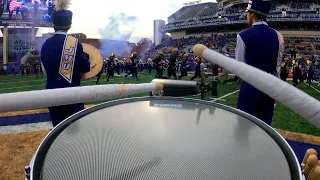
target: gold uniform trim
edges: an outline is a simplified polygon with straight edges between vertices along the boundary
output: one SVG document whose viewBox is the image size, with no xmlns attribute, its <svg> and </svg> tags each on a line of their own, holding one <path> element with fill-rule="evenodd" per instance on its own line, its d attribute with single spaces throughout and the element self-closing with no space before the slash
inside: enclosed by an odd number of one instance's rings
<svg viewBox="0 0 320 180">
<path fill-rule="evenodd" d="M 77 48 L 78 39 L 75 38 L 70 36 L 66 36 L 63 48 L 60 65 L 59 71 L 60 75 L 70 83 L 72 83 L 72 79 L 74 67 L 75 59 Z"/>
</svg>

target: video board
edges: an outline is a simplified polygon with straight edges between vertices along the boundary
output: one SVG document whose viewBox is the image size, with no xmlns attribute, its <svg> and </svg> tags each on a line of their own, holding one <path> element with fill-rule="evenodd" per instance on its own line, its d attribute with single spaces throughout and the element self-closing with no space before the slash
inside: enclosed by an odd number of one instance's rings
<svg viewBox="0 0 320 180">
<path fill-rule="evenodd" d="M 51 15 L 54 9 L 54 0 L 0 0 L 0 26 L 24 26 L 47 27 L 52 27 Z"/>
</svg>

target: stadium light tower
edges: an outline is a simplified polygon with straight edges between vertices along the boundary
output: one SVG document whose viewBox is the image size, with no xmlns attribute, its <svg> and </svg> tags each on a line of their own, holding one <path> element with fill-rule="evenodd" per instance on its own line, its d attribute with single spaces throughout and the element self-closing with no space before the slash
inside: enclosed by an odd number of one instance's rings
<svg viewBox="0 0 320 180">
<path fill-rule="evenodd" d="M 161 27 L 165 26 L 165 21 L 160 19 L 156 20 L 154 20 L 154 42 L 155 46 L 159 45 L 161 43 L 165 36 L 164 32 L 162 32 L 160 31 Z"/>
<path fill-rule="evenodd" d="M 200 4 L 201 2 L 201 0 L 194 0 L 192 1 L 188 0 L 189 1 L 185 1 L 183 4 L 183 6 L 187 6 L 191 5 Z"/>
</svg>

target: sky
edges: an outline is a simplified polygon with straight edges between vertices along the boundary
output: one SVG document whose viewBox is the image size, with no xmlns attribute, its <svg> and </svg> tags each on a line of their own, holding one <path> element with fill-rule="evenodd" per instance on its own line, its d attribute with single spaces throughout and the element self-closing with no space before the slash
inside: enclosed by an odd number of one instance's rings
<svg viewBox="0 0 320 180">
<path fill-rule="evenodd" d="M 129 23 L 120 23 L 119 28 L 121 32 L 130 30 L 132 33 L 129 39 L 130 42 L 136 42 L 142 38 L 148 38 L 153 39 L 153 20 L 160 19 L 167 21 L 167 17 L 174 13 L 182 7 L 186 0 L 134 0 L 136 1 L 128 0 L 116 0 L 112 1 L 108 0 L 72 0 L 69 10 L 73 11 L 73 23 L 69 33 L 82 33 L 86 34 L 88 38 L 102 38 L 104 29 L 108 24 L 110 20 L 110 17 L 118 16 L 121 14 L 126 16 L 135 17 L 134 20 Z M 53 32 L 53 29 L 41 29 L 39 33 Z M 203 0 L 200 2 L 215 2 L 215 0 Z"/>
</svg>

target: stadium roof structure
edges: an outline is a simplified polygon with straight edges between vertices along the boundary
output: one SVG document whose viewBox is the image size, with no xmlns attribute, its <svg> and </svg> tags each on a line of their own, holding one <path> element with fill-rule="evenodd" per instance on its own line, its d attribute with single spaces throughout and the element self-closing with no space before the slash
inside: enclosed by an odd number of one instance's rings
<svg viewBox="0 0 320 180">
<path fill-rule="evenodd" d="M 248 4 L 249 0 L 215 0 L 219 3 L 219 7 L 224 8 L 232 7 L 233 5 L 242 4 Z"/>
<path fill-rule="evenodd" d="M 219 3 L 247 3 L 250 1 L 248 0 L 215 0 Z"/>
<path fill-rule="evenodd" d="M 204 16 L 201 14 L 210 14 L 210 15 L 218 10 L 218 3 L 208 2 L 206 3 L 202 3 L 183 7 L 176 12 L 170 16 L 168 18 L 168 22 L 175 20 L 182 20 L 187 19 L 193 17 L 197 17 L 197 15 Z"/>
</svg>

